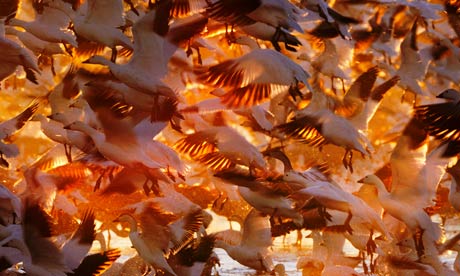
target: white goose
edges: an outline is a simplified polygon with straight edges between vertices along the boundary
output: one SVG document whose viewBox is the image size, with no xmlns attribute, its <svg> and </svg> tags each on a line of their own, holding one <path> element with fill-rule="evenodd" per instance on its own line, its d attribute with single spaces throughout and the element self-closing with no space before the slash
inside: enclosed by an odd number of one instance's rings
<svg viewBox="0 0 460 276">
<path fill-rule="evenodd" d="M 143 151 L 141 146 L 135 137 L 130 137 L 129 135 L 119 140 L 112 136 L 107 136 L 103 133 L 80 121 L 76 121 L 65 127 L 65 128 L 82 132 L 90 136 L 99 151 L 104 157 L 117 163 L 128 167 L 135 168 L 141 164 L 143 168 L 155 169 L 163 167 L 157 162 L 153 160 Z M 122 132 L 118 132 L 119 135 L 125 131 L 123 130 Z"/>
<path fill-rule="evenodd" d="M 20 250 L 24 256 L 23 263 L 24 269 L 29 275 L 46 276 L 65 276 L 67 273 L 72 272 L 65 264 L 63 256 L 59 249 L 50 239 L 52 237 L 51 232 L 51 218 L 38 204 L 30 202 L 26 202 L 23 207 L 23 224 L 24 242 L 17 240 L 11 241 L 9 245 Z"/>
<path fill-rule="evenodd" d="M 21 31 L 8 25 L 5 31 L 7 35 L 13 35 L 17 37 L 24 45 L 26 47 L 30 50 L 37 55 L 41 55 L 50 56 L 61 54 L 65 54 L 65 53 L 58 43 L 48 42 L 40 39 L 30 33 L 25 31 Z"/>
<path fill-rule="evenodd" d="M 170 253 L 174 255 L 193 237 L 193 233 L 200 228 L 202 221 L 201 209 L 199 212 L 194 212 L 177 221 L 177 217 L 169 213 L 165 213 L 153 204 L 141 210 L 140 219 L 140 226 L 141 230 L 139 231 L 136 219 L 133 215 L 125 213 L 118 217 L 114 222 L 128 222 L 130 225 L 130 230 L 129 237 L 134 247 L 147 264 L 151 266 L 156 270 L 161 270 L 168 275 L 177 275 L 167 262 L 166 258 Z"/>
<path fill-rule="evenodd" d="M 117 51 L 116 46 L 120 45 L 130 50 L 133 50 L 133 45 L 131 41 L 119 28 L 124 25 L 123 12 L 123 0 L 113 1 L 104 0 L 100 1 L 91 1 L 93 0 L 87 2 L 87 10 L 83 15 L 79 9 L 76 13 L 72 8 L 72 7 L 63 1 L 53 2 L 52 6 L 59 9 L 67 14 L 71 19 L 73 23 L 73 28 L 77 36 L 82 38 L 90 42 L 94 42 L 109 47 L 112 51 L 111 61 L 115 62 L 117 55 Z M 85 46 L 79 43 L 79 47 L 84 48 Z"/>
<path fill-rule="evenodd" d="M 11 137 L 24 126 L 26 122 L 30 119 L 37 110 L 39 106 L 39 102 L 34 102 L 22 112 L 18 115 L 10 119 L 0 123 L 0 158 L 1 166 L 8 167 L 8 162 L 3 157 L 14 157 L 18 155 L 19 151 L 18 147 L 14 144 L 4 143 Z"/>
<path fill-rule="evenodd" d="M 33 5 L 36 13 L 34 21 L 26 21 L 16 18 L 9 20 L 9 25 L 23 28 L 38 38 L 45 41 L 55 43 L 63 43 L 65 48 L 67 43 L 75 47 L 79 47 L 75 36 L 70 30 L 66 30 L 70 22 L 70 18 L 63 12 L 44 3 L 38 3 L 37 5 Z"/>
<path fill-rule="evenodd" d="M 5 37 L 5 32 L 4 19 L 0 19 L 0 47 L 3 53 L 0 57 L 0 81 L 1 81 L 16 71 L 17 66 L 22 66 L 26 74 L 27 79 L 36 84 L 37 84 L 37 80 L 35 74 L 40 72 L 35 56 L 30 54 L 26 49 L 17 43 Z"/>
<path fill-rule="evenodd" d="M 174 147 L 180 152 L 187 153 L 193 158 L 203 163 L 216 170 L 221 170 L 232 167 L 239 164 L 249 167 L 251 171 L 256 168 L 265 171 L 266 169 L 266 162 L 259 150 L 234 129 L 228 126 L 213 127 L 193 133 L 184 138 L 177 141 Z"/>
<path fill-rule="evenodd" d="M 304 32 L 301 26 L 296 22 L 306 13 L 288 1 L 284 0 L 268 0 L 258 1 L 254 0 L 246 1 L 240 0 L 236 2 L 227 0 L 219 0 L 210 4 L 207 11 L 210 17 L 219 21 L 226 22 L 231 24 L 242 25 L 250 24 L 256 22 L 263 22 L 279 30 L 283 28 L 290 31 L 294 29 L 300 33 Z M 281 35 L 278 30 L 273 37 L 274 42 Z"/>
<path fill-rule="evenodd" d="M 72 270 L 76 270 L 82 262 L 88 253 L 96 236 L 95 227 L 95 216 L 93 211 L 87 210 L 84 214 L 83 218 L 77 229 L 67 241 L 62 245 L 61 250 L 64 257 L 64 261 L 68 268 Z"/>
<path fill-rule="evenodd" d="M 308 79 L 310 76 L 301 66 L 279 52 L 269 49 L 255 49 L 249 53 L 238 58 L 228 60 L 208 68 L 202 68 L 198 70 L 199 76 L 199 80 L 211 85 L 231 89 L 221 97 L 223 103 L 230 107 L 250 106 L 255 105 L 267 99 L 275 97 L 278 94 L 288 91 L 294 97 L 302 95 L 298 87 L 298 83 L 301 82 L 309 88 Z"/>
<path fill-rule="evenodd" d="M 132 88 L 136 89 L 141 92 L 152 95 L 158 94 L 162 94 L 167 97 L 178 98 L 173 91 L 163 89 L 166 85 L 160 80 L 168 73 L 167 64 L 170 56 L 167 56 L 165 50 L 169 44 L 160 34 L 167 33 L 168 24 L 158 22 L 166 19 L 162 17 L 165 11 L 161 11 L 152 10 L 137 21 L 133 26 L 134 48 L 133 54 L 129 62 L 122 65 L 116 64 L 108 60 L 101 56 L 94 56 L 87 60 L 86 63 L 100 64 L 107 66 L 116 78 Z M 156 49 L 153 51 L 148 49 Z"/>
<path fill-rule="evenodd" d="M 241 241 L 238 245 L 233 245 L 226 242 L 225 237 L 219 236 L 219 233 L 216 233 L 218 239 L 215 242 L 215 247 L 224 249 L 229 255 L 233 259 L 244 265 L 259 271 L 271 272 L 274 268 L 270 246 L 272 245 L 272 240 L 270 228 L 270 223 L 268 217 L 264 215 L 260 212 L 254 209 L 252 209 L 246 217 L 243 224 Z"/>
</svg>

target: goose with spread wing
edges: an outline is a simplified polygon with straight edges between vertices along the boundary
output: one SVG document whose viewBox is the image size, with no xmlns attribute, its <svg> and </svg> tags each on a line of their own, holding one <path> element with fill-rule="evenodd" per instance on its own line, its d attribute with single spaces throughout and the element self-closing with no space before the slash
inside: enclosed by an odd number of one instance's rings
<svg viewBox="0 0 460 276">
<path fill-rule="evenodd" d="M 423 124 L 414 117 L 406 127 L 396 146 L 391 155 L 392 187 L 389 193 L 381 180 L 376 175 L 369 175 L 360 180 L 361 183 L 371 184 L 376 186 L 378 190 L 378 198 L 383 208 L 392 216 L 405 223 L 408 229 L 413 236 L 419 256 L 422 255 L 424 247 L 434 243 L 438 240 L 440 233 L 440 229 L 430 218 L 423 209 L 432 205 L 436 194 L 436 188 L 444 172 L 444 168 L 451 159 L 443 157 L 444 147 L 440 147 L 434 150 L 427 155 L 427 141 L 428 135 L 423 129 Z M 420 234 L 419 238 L 415 237 Z"/>
<path fill-rule="evenodd" d="M 79 44 L 77 50 L 77 54 L 86 52 L 94 48 L 96 53 L 98 48 L 109 47 L 112 51 L 111 61 L 115 62 L 117 55 L 117 50 L 116 46 L 120 45 L 129 50 L 133 50 L 133 45 L 131 41 L 119 28 L 124 25 L 123 12 L 123 0 L 113 1 L 102 0 L 94 1 L 90 0 L 87 4 L 86 14 L 79 10 L 75 12 L 69 4 L 62 1 L 56 1 L 52 2 L 52 6 L 66 13 L 71 18 L 73 25 L 73 29 L 76 33 Z"/>
<path fill-rule="evenodd" d="M 210 85 L 228 89 L 227 93 L 221 96 L 221 101 L 230 108 L 246 106 L 246 107 L 258 104 L 277 95 L 288 91 L 293 97 L 302 96 L 298 86 L 300 82 L 309 87 L 308 80 L 310 76 L 302 67 L 284 55 L 276 51 L 269 49 L 255 49 L 247 54 L 237 58 L 228 60 L 208 68 L 205 67 L 197 70 L 198 75 L 198 79 Z"/>
<path fill-rule="evenodd" d="M 175 49 L 164 37 L 168 31 L 168 18 L 169 10 L 157 9 L 159 10 L 153 10 L 146 14 L 136 21 L 132 29 L 134 39 L 133 54 L 128 63 L 120 65 L 106 59 L 102 56 L 93 56 L 84 63 L 99 64 L 108 66 L 115 78 L 129 86 L 141 92 L 151 95 L 159 94 L 176 99 L 177 97 L 171 89 L 164 89 L 166 86 L 161 80 L 168 72 L 167 66 L 171 53 L 164 50 L 170 46 Z M 159 5 L 160 8 L 165 5 Z"/>
<path fill-rule="evenodd" d="M 272 242 L 270 222 L 268 217 L 255 209 L 252 209 L 245 218 L 241 234 L 241 240 L 239 244 L 234 245 L 227 242 L 225 237 L 216 232 L 217 238 L 215 242 L 215 247 L 224 249 L 229 255 L 233 259 L 244 265 L 259 271 L 271 272 L 274 268 L 271 250 Z"/>
<path fill-rule="evenodd" d="M 130 230 L 129 237 L 134 247 L 145 262 L 156 270 L 161 270 L 167 275 L 177 275 L 167 262 L 167 256 L 170 254 L 175 254 L 187 244 L 193 237 L 193 233 L 199 230 L 203 219 L 201 211 L 193 212 L 178 220 L 176 216 L 170 213 L 165 213 L 157 206 L 153 204 L 144 208 L 140 212 L 139 219 L 140 227 L 138 227 L 137 219 L 133 215 L 126 213 L 119 216 L 114 222 L 128 222 L 130 226 Z"/>
<path fill-rule="evenodd" d="M 195 159 L 215 170 L 223 170 L 233 167 L 238 164 L 246 166 L 252 171 L 253 169 L 266 170 L 266 162 L 261 152 L 244 137 L 234 129 L 228 126 L 216 126 L 196 132 L 185 137 L 176 142 L 174 148 L 180 152 L 189 154 L 191 158 Z"/>
</svg>

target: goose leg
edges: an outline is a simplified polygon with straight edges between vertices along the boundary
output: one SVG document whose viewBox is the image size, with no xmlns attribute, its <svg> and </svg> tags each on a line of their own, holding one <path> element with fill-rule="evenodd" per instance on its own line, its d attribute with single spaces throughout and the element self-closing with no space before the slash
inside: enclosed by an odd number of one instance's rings
<svg viewBox="0 0 460 276">
<path fill-rule="evenodd" d="M 65 144 L 64 143 L 64 148 L 66 157 L 68 162 L 71 163 L 72 163 L 71 147 L 71 145 Z"/>
<path fill-rule="evenodd" d="M 322 217 L 329 221 L 332 221 L 332 216 L 329 214 L 324 206 L 320 206 L 319 208 L 318 206 L 318 214 Z"/>
<path fill-rule="evenodd" d="M 334 81 L 335 77 L 333 76 L 330 77 L 331 85 L 331 89 L 334 94 L 337 94 L 336 91 L 334 84 Z"/>
<path fill-rule="evenodd" d="M 66 52 L 72 57 L 73 57 L 71 48 L 69 48 L 65 42 L 61 42 L 63 45 Z"/>
<path fill-rule="evenodd" d="M 50 61 L 51 71 L 53 76 L 56 76 L 56 73 L 54 64 L 54 60 L 53 56 L 50 56 Z"/>
<path fill-rule="evenodd" d="M 279 52 L 281 51 L 281 47 L 279 45 L 278 41 L 280 37 L 281 33 L 280 27 L 277 27 L 275 32 L 271 40 L 272 45 L 274 46 L 275 50 Z"/>
<path fill-rule="evenodd" d="M 420 229 L 416 231 L 416 232 L 413 236 L 414 241 L 418 257 L 421 257 L 424 253 L 423 237 L 424 229 Z"/>
<path fill-rule="evenodd" d="M 146 195 L 148 196 L 150 192 L 150 187 L 148 185 L 149 179 L 147 178 L 144 183 L 143 185 L 143 189 Z"/>
<path fill-rule="evenodd" d="M 105 169 L 100 175 L 96 181 L 95 186 L 93 190 L 93 192 L 95 192 L 100 189 L 100 186 L 103 178 L 105 174 Z"/>
<path fill-rule="evenodd" d="M 113 46 L 111 56 L 111 60 L 114 64 L 116 62 L 117 54 L 118 52 L 115 46 L 114 48 Z"/>
<path fill-rule="evenodd" d="M 351 212 L 349 210 L 348 215 L 344 223 L 344 227 L 347 232 L 351 235 L 353 234 L 353 229 L 351 227 L 350 222 L 353 216 Z"/>
<path fill-rule="evenodd" d="M 373 239 L 372 240 L 373 233 L 373 229 L 371 229 L 370 232 L 369 238 L 366 244 L 366 250 L 368 255 L 372 255 L 375 251 L 376 249 L 376 245 Z"/>
</svg>

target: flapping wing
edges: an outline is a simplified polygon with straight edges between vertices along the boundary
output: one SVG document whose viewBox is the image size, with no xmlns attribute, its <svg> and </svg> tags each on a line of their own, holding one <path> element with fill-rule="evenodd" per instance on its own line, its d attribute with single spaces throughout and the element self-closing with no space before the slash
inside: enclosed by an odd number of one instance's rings
<svg viewBox="0 0 460 276">
<path fill-rule="evenodd" d="M 271 228 L 269 220 L 269 217 L 263 214 L 255 209 L 252 209 L 247 216 L 244 222 L 243 228 L 242 239 L 241 243 L 250 247 L 267 247 L 272 245 Z"/>
<path fill-rule="evenodd" d="M 460 107 L 456 104 L 452 102 L 448 102 L 444 103 L 434 104 L 428 105 L 424 105 L 416 107 L 415 112 L 416 117 L 425 123 L 425 127 L 429 134 L 437 139 L 458 140 L 460 139 Z"/>
</svg>

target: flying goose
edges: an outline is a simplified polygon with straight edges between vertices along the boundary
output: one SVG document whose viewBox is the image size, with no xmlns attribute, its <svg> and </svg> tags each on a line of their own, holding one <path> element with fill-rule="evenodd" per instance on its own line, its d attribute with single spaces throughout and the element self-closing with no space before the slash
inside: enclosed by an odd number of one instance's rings
<svg viewBox="0 0 460 276">
<path fill-rule="evenodd" d="M 308 79 L 310 76 L 301 66 L 279 52 L 269 49 L 255 49 L 245 55 L 238 58 L 227 60 L 219 64 L 205 68 L 197 69 L 198 79 L 210 85 L 228 89 L 227 93 L 220 97 L 222 102 L 230 108 L 256 105 L 263 101 L 274 97 L 278 94 L 283 93 L 288 91 L 294 97 L 302 95 L 298 87 L 299 81 L 309 87 Z"/>
<path fill-rule="evenodd" d="M 134 48 L 132 56 L 128 63 L 120 65 L 112 62 L 101 56 L 93 56 L 84 63 L 100 64 L 108 67 L 115 78 L 129 86 L 141 92 L 152 95 L 159 94 L 176 99 L 176 94 L 170 89 L 165 89 L 166 85 L 160 80 L 168 73 L 167 65 L 170 57 L 166 51 L 170 43 L 166 41 L 164 37 L 168 31 L 168 22 L 163 10 L 152 10 L 136 21 L 133 27 Z M 148 51 L 145 49 L 158 49 L 155 51 Z"/>
<path fill-rule="evenodd" d="M 215 242 L 215 247 L 224 249 L 229 255 L 233 259 L 244 265 L 259 271 L 271 272 L 274 268 L 270 246 L 272 245 L 272 239 L 270 229 L 270 225 L 268 217 L 255 209 L 252 209 L 246 217 L 241 231 L 242 235 L 241 242 L 236 245 L 229 244 L 224 237 L 220 236 L 216 232 L 217 238 Z"/>
<path fill-rule="evenodd" d="M 298 22 L 305 13 L 305 12 L 288 1 L 284 0 L 266 0 L 260 1 L 252 0 L 248 1 L 238 0 L 238 2 L 226 0 L 219 0 L 210 4 L 206 11 L 210 18 L 236 26 L 252 24 L 256 22 L 260 22 L 265 23 L 277 29 L 271 40 L 274 45 L 276 45 L 278 40 L 283 34 L 281 30 L 284 29 L 289 31 L 294 30 L 303 33 L 304 31 Z"/>
<path fill-rule="evenodd" d="M 18 155 L 19 151 L 18 147 L 15 144 L 5 143 L 12 138 L 14 134 L 22 128 L 25 124 L 33 115 L 37 110 L 40 104 L 36 101 L 31 103 L 31 105 L 18 115 L 8 120 L 4 121 L 0 123 L 0 165 L 4 167 L 8 167 L 9 166 L 8 162 L 3 157 L 14 157 Z"/>
<path fill-rule="evenodd" d="M 47 275 L 64 276 L 71 271 L 65 264 L 63 255 L 59 248 L 49 239 L 52 237 L 51 222 L 51 218 L 37 203 L 26 201 L 23 206 L 23 232 L 24 238 L 23 242 L 14 240 L 14 243 L 10 241 L 10 246 L 19 249 L 24 256 L 23 262 L 24 270 L 31 275 Z"/>
<path fill-rule="evenodd" d="M 258 149 L 250 143 L 234 129 L 228 126 L 216 126 L 204 130 L 198 131 L 183 138 L 176 142 L 174 148 L 183 153 L 187 153 L 193 158 L 215 170 L 222 170 L 233 167 L 238 164 L 246 166 L 251 170 L 258 169 L 264 171 L 266 170 L 266 162 Z"/>
<path fill-rule="evenodd" d="M 79 54 L 79 47 L 83 53 L 83 47 L 89 47 L 82 44 L 86 43 L 97 43 L 97 45 L 91 46 L 96 48 L 100 45 L 109 47 L 112 51 L 111 61 L 115 62 L 117 55 L 117 51 L 116 46 L 120 45 L 129 50 L 133 50 L 133 46 L 131 41 L 119 28 L 124 25 L 123 12 L 123 1 L 104 1 L 88 1 L 87 5 L 86 14 L 79 10 L 75 12 L 70 5 L 62 1 L 52 2 L 52 7 L 59 9 L 69 16 L 73 24 L 73 29 L 77 36 L 77 40 L 80 41 L 77 50 L 77 54 Z"/>
<path fill-rule="evenodd" d="M 25 48 L 12 40 L 6 37 L 5 36 L 4 23 L 4 19 L 0 19 L 0 46 L 3 52 L 0 58 L 0 81 L 12 74 L 16 71 L 17 66 L 22 66 L 26 74 L 26 78 L 33 83 L 38 84 L 35 74 L 40 74 L 40 70 L 37 64 L 36 56 L 30 54 Z"/>
<path fill-rule="evenodd" d="M 70 19 L 65 13 L 41 1 L 33 1 L 38 5 L 33 5 L 35 13 L 35 20 L 31 21 L 26 21 L 17 18 L 13 18 L 8 21 L 8 25 L 20 27 L 42 40 L 53 43 L 62 43 L 68 52 L 70 51 L 67 47 L 67 43 L 74 47 L 78 47 L 75 35 L 70 30 L 66 30 L 69 25 Z"/>
<path fill-rule="evenodd" d="M 193 233 L 197 231 L 201 225 L 202 221 L 201 211 L 197 212 L 191 213 L 185 217 L 178 220 L 176 216 L 169 213 L 165 213 L 154 204 L 143 209 L 139 215 L 140 227 L 139 231 L 136 218 L 132 215 L 127 213 L 121 214 L 114 222 L 128 222 L 130 225 L 130 230 L 129 237 L 134 247 L 142 259 L 156 270 L 161 270 L 168 275 L 177 275 L 167 262 L 166 258 L 170 254 L 175 254 L 193 238 Z"/>
</svg>

